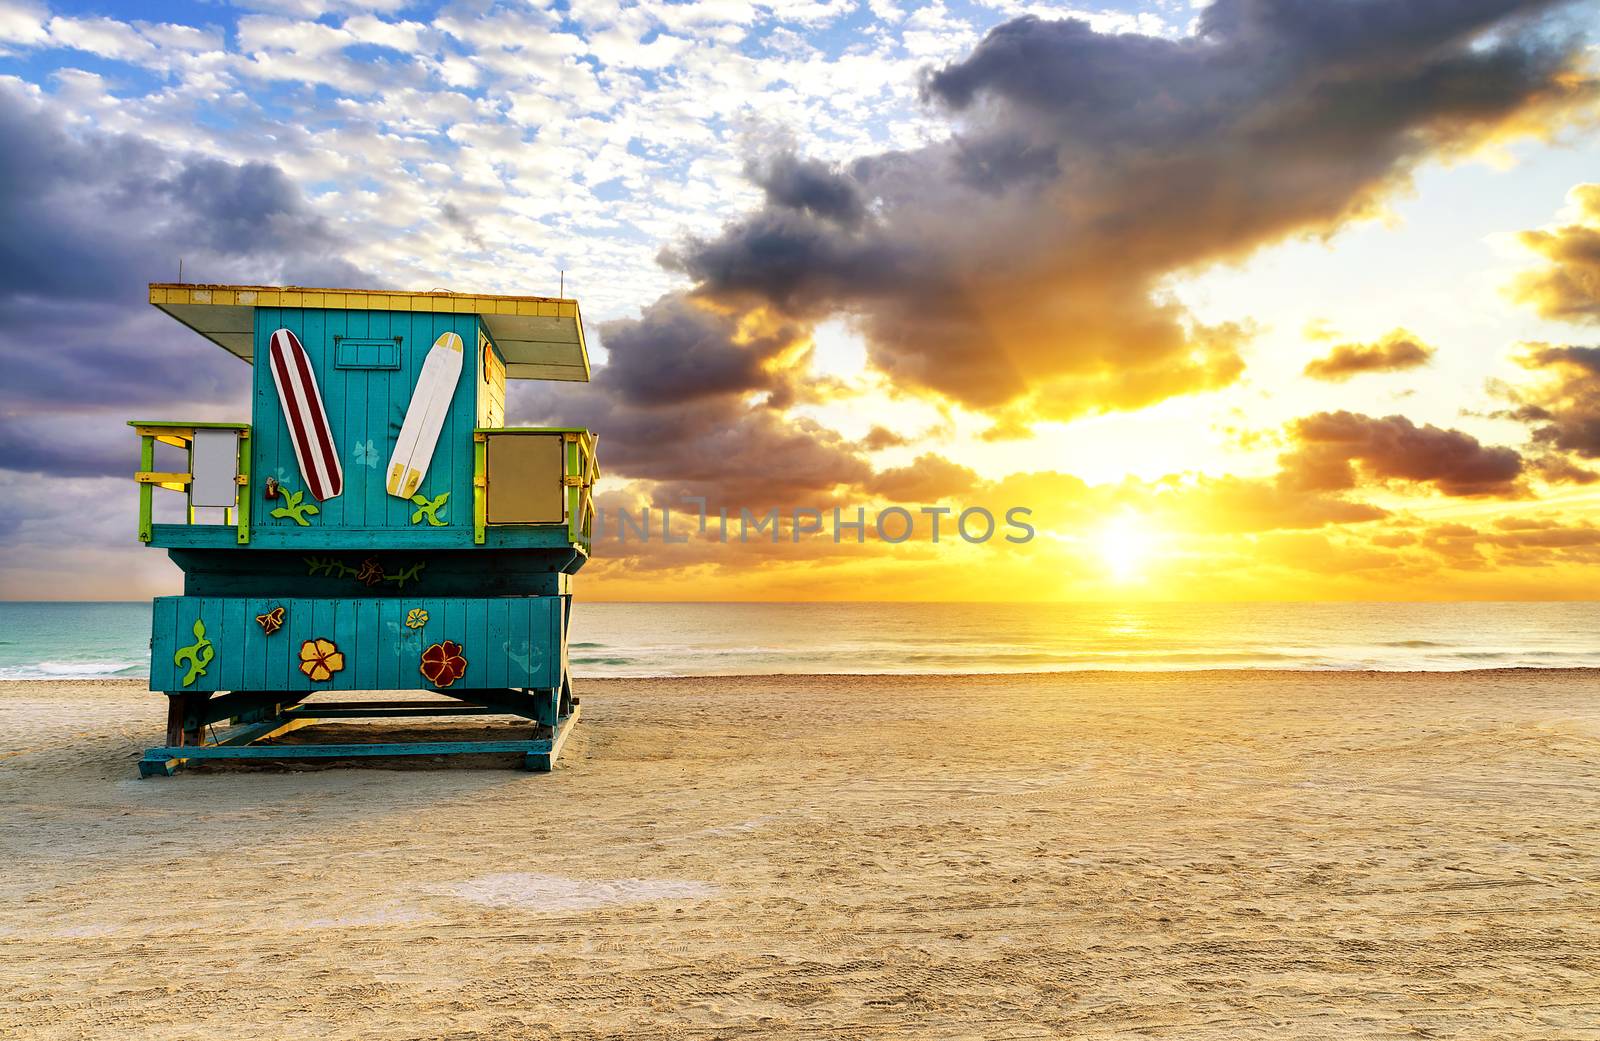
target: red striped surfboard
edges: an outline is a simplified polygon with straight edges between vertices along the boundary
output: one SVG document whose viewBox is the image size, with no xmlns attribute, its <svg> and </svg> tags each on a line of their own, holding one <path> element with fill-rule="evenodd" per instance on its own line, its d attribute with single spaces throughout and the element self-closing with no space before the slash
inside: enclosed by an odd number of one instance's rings
<svg viewBox="0 0 1600 1041">
<path fill-rule="evenodd" d="M 287 329 L 277 329 L 270 338 L 269 363 L 300 471 L 311 495 L 319 501 L 339 496 L 343 487 L 342 466 L 309 358 L 295 334 Z"/>
</svg>

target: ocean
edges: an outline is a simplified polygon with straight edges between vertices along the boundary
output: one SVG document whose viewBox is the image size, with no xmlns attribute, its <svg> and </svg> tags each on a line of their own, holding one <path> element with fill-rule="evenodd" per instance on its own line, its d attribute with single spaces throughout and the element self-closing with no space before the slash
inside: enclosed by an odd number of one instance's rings
<svg viewBox="0 0 1600 1041">
<path fill-rule="evenodd" d="M 577 678 L 812 673 L 992 673 L 1121 670 L 1262 669 L 1415 671 L 1516 667 L 1600 667 L 1600 602 L 1503 603 L 953 604 L 903 603 L 578 603 L 575 607 L 570 657 Z M 149 603 L 0 602 L 0 679 L 144 677 L 148 666 Z"/>
</svg>

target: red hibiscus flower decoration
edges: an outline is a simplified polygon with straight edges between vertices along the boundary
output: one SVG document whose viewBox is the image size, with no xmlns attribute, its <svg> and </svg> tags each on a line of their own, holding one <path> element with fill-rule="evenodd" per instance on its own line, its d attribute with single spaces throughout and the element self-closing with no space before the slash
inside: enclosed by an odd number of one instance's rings
<svg viewBox="0 0 1600 1041">
<path fill-rule="evenodd" d="M 374 586 L 384 581 L 384 571 L 380 563 L 374 558 L 370 558 L 363 562 L 355 577 L 357 581 L 369 586 Z"/>
<path fill-rule="evenodd" d="M 464 648 L 452 641 L 444 641 L 430 646 L 422 653 L 420 671 L 429 682 L 440 688 L 447 688 L 464 675 L 468 664 L 462 653 Z"/>
</svg>

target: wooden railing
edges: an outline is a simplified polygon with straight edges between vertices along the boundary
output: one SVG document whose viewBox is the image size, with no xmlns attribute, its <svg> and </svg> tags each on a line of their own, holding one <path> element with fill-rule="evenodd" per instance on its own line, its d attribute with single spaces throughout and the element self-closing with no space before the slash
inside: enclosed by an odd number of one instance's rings
<svg viewBox="0 0 1600 1041">
<path fill-rule="evenodd" d="M 488 526 L 514 522 L 493 521 L 489 519 L 490 496 L 488 459 L 491 440 L 504 437 L 560 436 L 562 447 L 563 463 L 559 477 L 563 501 L 562 518 L 551 517 L 546 523 L 565 523 L 570 541 L 588 550 L 592 541 L 595 518 L 593 487 L 600 475 L 597 457 L 597 435 L 584 428 L 515 427 L 511 428 L 476 428 L 474 435 L 474 543 L 484 544 Z"/>
<path fill-rule="evenodd" d="M 231 431 L 237 434 L 237 460 L 233 480 L 235 490 L 233 506 L 223 506 L 223 525 L 237 527 L 237 543 L 243 545 L 249 542 L 249 523 L 250 425 L 239 423 L 156 421 L 129 421 L 141 441 L 139 469 L 134 476 L 140 492 L 138 537 L 141 542 L 150 543 L 153 537 L 153 490 L 157 487 L 183 493 L 187 504 L 185 524 L 194 524 L 196 505 L 194 501 L 194 450 L 196 431 Z M 182 471 L 156 471 L 154 457 L 157 442 L 184 449 L 186 454 L 186 469 Z M 202 509 L 216 504 L 199 504 Z"/>
</svg>

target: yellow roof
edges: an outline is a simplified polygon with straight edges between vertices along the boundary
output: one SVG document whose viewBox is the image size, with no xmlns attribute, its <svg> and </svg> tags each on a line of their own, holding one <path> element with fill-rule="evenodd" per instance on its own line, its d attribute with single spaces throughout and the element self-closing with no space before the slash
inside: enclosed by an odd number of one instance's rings
<svg viewBox="0 0 1600 1041">
<path fill-rule="evenodd" d="M 247 362 L 254 360 L 254 307 L 272 307 L 463 313 L 478 314 L 507 361 L 507 377 L 587 382 L 591 373 L 577 300 L 559 298 L 473 294 L 438 291 L 419 293 L 399 291 L 257 286 L 150 283 L 150 303 Z"/>
</svg>

